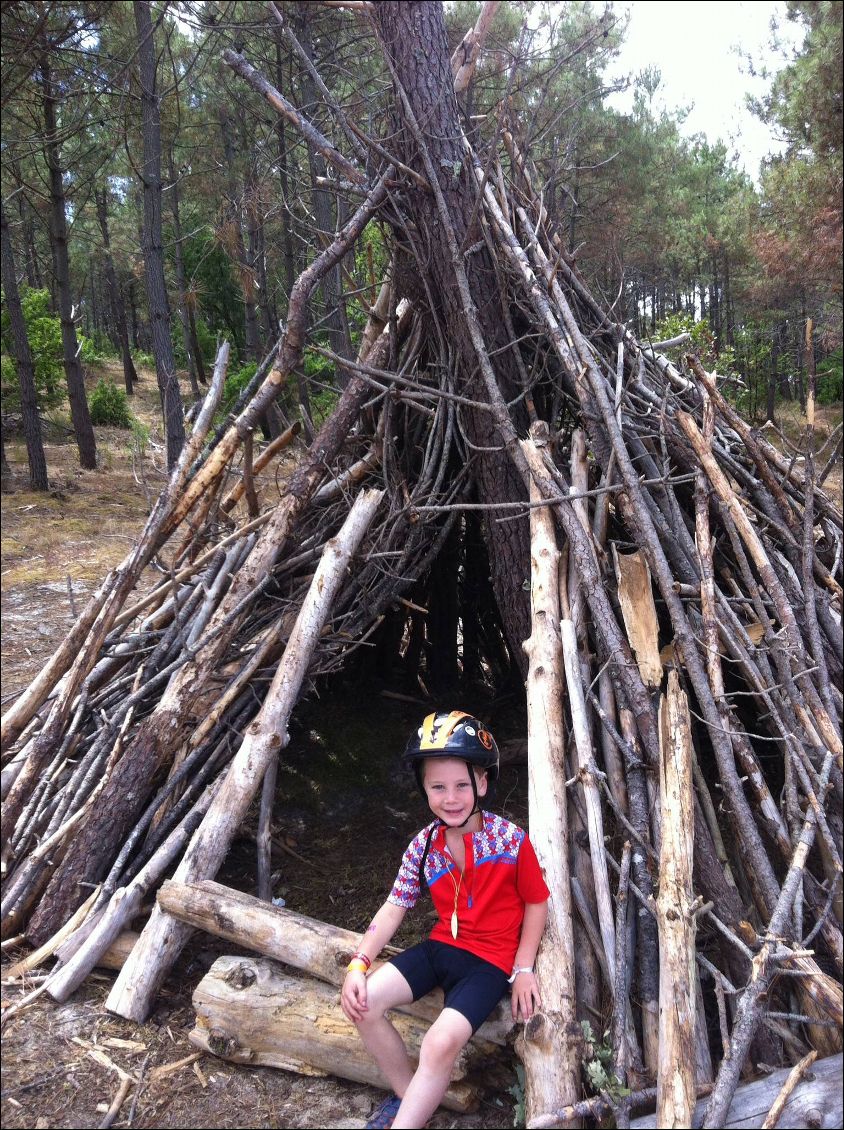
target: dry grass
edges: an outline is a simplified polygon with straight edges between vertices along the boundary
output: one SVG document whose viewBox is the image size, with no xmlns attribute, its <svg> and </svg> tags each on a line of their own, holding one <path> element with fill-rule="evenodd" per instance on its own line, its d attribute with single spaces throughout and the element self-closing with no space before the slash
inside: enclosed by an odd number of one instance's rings
<svg viewBox="0 0 844 1130">
<path fill-rule="evenodd" d="M 26 448 L 21 437 L 7 439 L 6 450 L 13 476 L 0 498 L 3 534 L 0 561 L 4 629 L 2 640 L 3 702 L 9 701 L 38 672 L 86 599 L 109 570 L 120 562 L 134 543 L 148 514 L 148 499 L 156 497 L 166 479 L 158 393 L 154 374 L 145 371 L 132 402 L 132 412 L 149 431 L 150 439 L 142 453 L 131 431 L 109 427 L 97 427 L 98 468 L 90 472 L 79 467 L 76 443 L 59 416 L 44 427 L 50 490 L 47 494 L 28 489 Z M 104 372 L 118 383 L 122 380 L 120 367 L 109 363 Z M 89 387 L 103 374 L 99 371 L 88 378 Z"/>
<path fill-rule="evenodd" d="M 781 435 L 771 428 L 764 428 L 764 434 L 778 449 L 791 456 L 803 451 L 806 443 L 806 418 L 798 402 L 782 402 L 777 407 L 777 426 Z M 818 406 L 815 412 L 815 431 L 814 450 L 820 455 L 815 464 L 819 473 L 832 453 L 833 445 L 828 443 L 833 433 L 842 420 L 842 404 Z M 839 509 L 844 505 L 844 481 L 842 461 L 840 459 L 826 480 L 823 489 Z"/>
</svg>

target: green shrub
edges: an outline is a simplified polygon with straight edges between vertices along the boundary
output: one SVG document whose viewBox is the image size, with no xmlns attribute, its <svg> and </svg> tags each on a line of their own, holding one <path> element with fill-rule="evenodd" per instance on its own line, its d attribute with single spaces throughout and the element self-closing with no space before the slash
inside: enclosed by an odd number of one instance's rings
<svg viewBox="0 0 844 1130">
<path fill-rule="evenodd" d="M 136 367 L 142 367 L 155 370 L 155 360 L 153 354 L 140 350 L 132 350 L 131 353 L 133 361 Z"/>
<path fill-rule="evenodd" d="M 844 354 L 840 345 L 837 350 L 818 364 L 816 376 L 816 398 L 818 403 L 822 405 L 830 405 L 841 401 L 844 396 Z"/>
<path fill-rule="evenodd" d="M 130 412 L 126 392 L 111 381 L 101 377 L 91 394 L 89 404 L 91 418 L 93 425 L 106 425 L 129 429 L 132 427 L 132 416 Z"/>
<path fill-rule="evenodd" d="M 339 398 L 340 392 L 335 383 L 335 363 L 316 352 L 306 351 L 303 366 L 308 385 L 312 420 L 318 427 L 333 410 Z"/>
<path fill-rule="evenodd" d="M 334 409 L 340 396 L 339 390 L 335 388 L 322 388 L 311 393 L 310 398 L 311 415 L 314 423 L 318 426 L 329 416 Z"/>
<path fill-rule="evenodd" d="M 36 400 L 39 411 L 44 412 L 63 403 L 66 396 L 63 365 L 63 352 L 60 320 L 50 312 L 49 291 L 24 288 L 21 293 L 21 303 L 34 369 Z M 2 321 L 2 334 L 4 349 L 2 365 L 2 399 L 5 412 L 18 412 L 21 408 L 20 391 L 16 365 L 11 356 L 11 334 L 8 316 L 4 302 Z"/>
<path fill-rule="evenodd" d="M 256 362 L 250 362 L 235 370 L 228 373 L 225 382 L 219 411 L 224 415 L 230 412 L 234 406 L 240 394 L 249 383 L 257 370 Z"/>
<path fill-rule="evenodd" d="M 217 349 L 217 337 L 202 319 L 196 317 L 195 321 L 197 341 L 204 361 L 208 364 L 212 364 L 215 358 Z"/>
</svg>

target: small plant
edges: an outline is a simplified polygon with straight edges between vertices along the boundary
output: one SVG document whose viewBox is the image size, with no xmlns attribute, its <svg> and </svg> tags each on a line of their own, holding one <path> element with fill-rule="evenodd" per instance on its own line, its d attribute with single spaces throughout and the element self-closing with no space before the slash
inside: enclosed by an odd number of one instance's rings
<svg viewBox="0 0 844 1130">
<path fill-rule="evenodd" d="M 513 1126 L 518 1128 L 525 1125 L 526 1112 L 525 1111 L 525 1073 L 524 1068 L 521 1064 L 517 1064 L 515 1068 L 516 1076 L 516 1081 L 509 1089 L 509 1093 L 515 1098 Z"/>
<path fill-rule="evenodd" d="M 141 367 L 155 370 L 155 360 L 152 354 L 139 350 L 132 350 L 132 358 L 136 367 Z"/>
<path fill-rule="evenodd" d="M 624 1087 L 612 1071 L 613 1061 L 612 1050 L 609 1043 L 609 1031 L 604 1032 L 602 1040 L 598 1040 L 588 1021 L 580 1021 L 584 1042 L 583 1069 L 587 1082 L 595 1095 L 605 1091 L 614 1099 L 620 1099 L 631 1093 L 629 1088 Z"/>
<path fill-rule="evenodd" d="M 257 370 L 257 363 L 249 362 L 240 368 L 228 373 L 225 380 L 219 413 L 224 416 L 233 409 L 241 393 L 247 386 L 254 376 Z"/>
<path fill-rule="evenodd" d="M 129 425 L 131 433 L 131 449 L 139 456 L 143 456 L 148 446 L 151 432 L 150 427 L 144 424 L 133 416 L 131 416 Z"/>
<path fill-rule="evenodd" d="M 111 381 L 101 378 L 91 393 L 89 406 L 92 423 L 96 425 L 105 425 L 128 429 L 132 428 L 132 416 L 129 409 L 127 397 L 125 391 L 119 388 Z"/>
</svg>

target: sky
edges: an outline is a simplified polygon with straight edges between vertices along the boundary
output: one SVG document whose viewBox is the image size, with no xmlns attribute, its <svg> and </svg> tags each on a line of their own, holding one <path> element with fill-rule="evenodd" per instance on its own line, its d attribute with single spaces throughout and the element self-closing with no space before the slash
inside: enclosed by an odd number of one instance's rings
<svg viewBox="0 0 844 1130">
<path fill-rule="evenodd" d="M 663 84 L 654 101 L 670 109 L 682 106 L 693 107 L 681 130 L 686 136 L 703 132 L 711 143 L 721 139 L 737 153 L 740 165 L 756 181 L 760 162 L 767 153 L 781 151 L 783 147 L 765 125 L 752 115 L 743 103 L 747 93 L 759 96 L 767 90 L 769 82 L 751 77 L 739 52 L 749 52 L 757 69 L 765 65 L 776 71 L 782 64 L 782 57 L 770 51 L 770 17 L 781 14 L 779 39 L 797 46 L 797 27 L 784 18 L 785 4 L 751 0 L 715 0 L 711 2 L 667 2 L 663 0 L 636 0 L 628 4 L 617 4 L 617 11 L 630 10 L 630 23 L 620 55 L 610 68 L 611 77 L 638 72 L 651 65 L 661 68 Z M 622 112 L 632 107 L 631 93 L 611 95 L 609 104 Z"/>
</svg>

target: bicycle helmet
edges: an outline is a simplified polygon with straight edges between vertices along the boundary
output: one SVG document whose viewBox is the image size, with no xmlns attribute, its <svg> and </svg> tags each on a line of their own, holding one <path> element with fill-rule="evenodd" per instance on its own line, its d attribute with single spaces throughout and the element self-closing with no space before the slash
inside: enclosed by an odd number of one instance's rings
<svg viewBox="0 0 844 1130">
<path fill-rule="evenodd" d="M 422 778 L 422 770 L 425 759 L 439 757 L 455 758 L 465 761 L 468 766 L 486 770 L 490 783 L 497 781 L 499 770 L 499 754 L 497 745 L 492 735 L 477 718 L 465 712 L 455 711 L 428 714 L 407 743 L 403 759 L 406 766 L 413 768 L 419 786 L 425 796 Z M 474 772 L 471 776 L 474 782 Z"/>
</svg>

